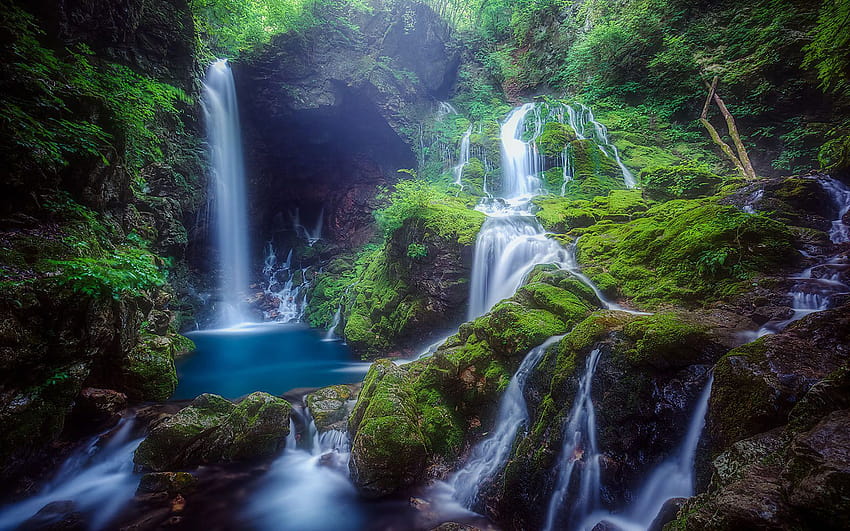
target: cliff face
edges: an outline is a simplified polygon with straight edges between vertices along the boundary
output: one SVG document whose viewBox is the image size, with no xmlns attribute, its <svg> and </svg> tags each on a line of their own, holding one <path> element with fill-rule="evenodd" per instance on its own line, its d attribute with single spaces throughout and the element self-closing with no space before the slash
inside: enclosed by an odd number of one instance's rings
<svg viewBox="0 0 850 531">
<path fill-rule="evenodd" d="M 323 209 L 329 238 L 348 245 L 364 243 L 370 235 L 376 187 L 393 183 L 399 168 L 415 168 L 419 140 L 417 134 L 420 119 L 434 108 L 436 99 L 444 97 L 454 80 L 458 58 L 450 49 L 448 26 L 428 7 L 420 4 L 384 7 L 379 1 L 369 13 L 355 9 L 301 33 L 278 36 L 263 53 L 235 66 L 253 197 L 251 201 L 255 232 L 266 238 L 283 227 L 278 221 L 298 206 L 302 220 L 313 220 Z"/>
<path fill-rule="evenodd" d="M 26 467 L 47 443 L 59 436 L 73 407 L 85 405 L 79 394 L 86 387 L 114 389 L 133 399 L 166 399 L 176 386 L 173 355 L 186 349 L 189 342 L 177 334 L 179 312 L 175 288 L 186 275 L 185 255 L 193 214 L 202 202 L 202 167 L 197 118 L 191 102 L 198 95 L 192 18 L 186 2 L 180 0 L 42 1 L 10 6 L 3 28 L 4 63 L 14 65 L 4 71 L 0 84 L 8 99 L 4 105 L 3 146 L 9 151 L 2 188 L 4 199 L 0 213 L 2 260 L 0 302 L 0 420 L 5 428 L 0 438 L 0 477 L 10 477 Z"/>
</svg>

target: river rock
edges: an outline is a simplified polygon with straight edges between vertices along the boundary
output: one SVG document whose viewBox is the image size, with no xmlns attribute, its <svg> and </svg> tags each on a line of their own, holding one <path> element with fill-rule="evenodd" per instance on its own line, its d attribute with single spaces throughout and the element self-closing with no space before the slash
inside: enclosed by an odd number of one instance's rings
<svg viewBox="0 0 850 531">
<path fill-rule="evenodd" d="M 197 485 L 197 479 L 191 473 L 185 472 L 156 472 L 143 475 L 140 481 L 137 491 L 139 493 L 148 493 L 167 492 L 169 495 L 189 493 L 195 489 Z"/>
<path fill-rule="evenodd" d="M 140 445 L 135 454 L 134 462 L 144 470 L 165 471 L 192 467 L 204 464 L 261 459 L 272 457 L 284 446 L 286 437 L 289 433 L 290 404 L 284 400 L 262 392 L 255 392 L 236 404 L 216 395 L 208 394 L 200 395 L 188 406 L 177 413 L 154 424 L 149 435 Z"/>
<path fill-rule="evenodd" d="M 306 396 L 306 401 L 316 426 L 320 433 L 333 429 L 343 431 L 347 429 L 348 418 L 353 408 L 357 395 L 356 386 L 342 385 L 336 385 L 322 388 Z"/>
</svg>

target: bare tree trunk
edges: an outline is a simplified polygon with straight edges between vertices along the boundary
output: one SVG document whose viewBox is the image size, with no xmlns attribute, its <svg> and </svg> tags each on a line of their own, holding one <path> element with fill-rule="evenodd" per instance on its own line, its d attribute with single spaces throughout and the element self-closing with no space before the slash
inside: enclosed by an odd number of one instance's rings
<svg viewBox="0 0 850 531">
<path fill-rule="evenodd" d="M 756 179 L 756 175 L 749 158 L 747 152 L 739 135 L 734 118 L 728 110 L 723 101 L 715 91 L 714 94 L 714 100 L 717 104 L 726 121 L 729 133 L 732 138 L 737 150 L 739 160 L 743 168 L 746 175 L 749 179 Z"/>
<path fill-rule="evenodd" d="M 740 139 L 735 128 L 735 134 L 731 133 L 734 123 L 733 119 L 730 123 L 731 115 L 723 104 L 721 111 L 727 117 L 727 124 L 730 128 L 730 133 L 735 141 L 740 153 L 742 150 L 746 158 L 746 163 L 749 168 L 749 173 L 743 162 L 735 153 L 729 145 L 723 141 L 720 135 L 707 118 L 709 107 L 713 99 L 719 100 L 722 105 L 722 101 L 716 94 L 716 89 L 719 78 L 715 76 L 711 84 L 708 85 L 709 91 L 699 119 L 702 124 L 706 129 L 715 144 L 717 144 L 726 157 L 734 164 L 737 170 L 744 178 L 751 179 L 755 179 L 755 174 L 752 168 L 749 164 L 749 159 L 742 144 L 739 147 Z"/>
</svg>

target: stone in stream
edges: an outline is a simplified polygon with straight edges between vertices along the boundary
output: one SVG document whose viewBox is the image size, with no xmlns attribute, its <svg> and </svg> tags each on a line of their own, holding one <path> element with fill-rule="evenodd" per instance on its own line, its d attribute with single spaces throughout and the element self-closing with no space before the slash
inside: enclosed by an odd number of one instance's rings
<svg viewBox="0 0 850 531">
<path fill-rule="evenodd" d="M 138 447 L 133 461 L 143 470 L 166 471 L 206 464 L 253 460 L 273 457 L 284 446 L 289 430 L 290 404 L 283 399 L 261 392 L 255 392 L 236 404 L 216 395 L 208 394 L 200 395 L 188 406 L 177 413 L 154 424 L 149 435 Z"/>
<path fill-rule="evenodd" d="M 306 402 L 319 433 L 334 429 L 344 432 L 347 428 L 348 418 L 353 408 L 358 393 L 356 385 L 335 385 L 319 389 L 306 396 Z"/>
</svg>

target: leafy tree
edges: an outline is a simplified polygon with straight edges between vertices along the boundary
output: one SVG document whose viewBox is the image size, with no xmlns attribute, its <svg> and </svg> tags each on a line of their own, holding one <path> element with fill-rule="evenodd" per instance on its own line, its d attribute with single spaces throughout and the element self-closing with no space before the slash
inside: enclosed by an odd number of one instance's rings
<svg viewBox="0 0 850 531">
<path fill-rule="evenodd" d="M 850 56 L 848 52 L 850 46 L 850 0 L 824 0 L 819 12 L 818 21 L 813 33 L 814 38 L 812 42 L 805 47 L 805 66 L 814 67 L 824 88 L 836 92 L 850 92 Z"/>
</svg>

